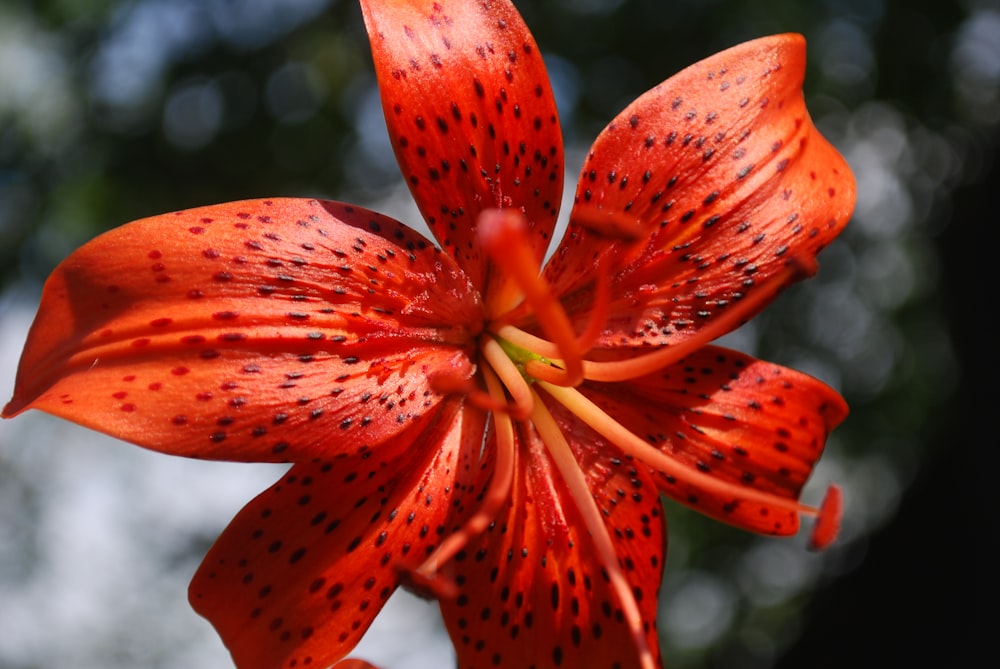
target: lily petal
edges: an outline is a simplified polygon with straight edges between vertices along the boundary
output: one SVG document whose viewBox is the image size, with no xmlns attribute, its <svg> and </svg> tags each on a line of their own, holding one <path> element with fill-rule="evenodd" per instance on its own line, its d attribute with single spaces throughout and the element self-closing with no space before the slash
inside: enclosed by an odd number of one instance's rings
<svg viewBox="0 0 1000 669">
<path fill-rule="evenodd" d="M 453 562 L 460 595 L 440 604 L 458 655 L 460 667 L 554 668 L 559 667 L 640 667 L 637 649 L 616 596 L 594 556 L 592 544 L 570 493 L 532 427 L 519 425 L 516 474 L 509 502 L 486 532 Z M 650 476 L 616 457 L 614 448 L 595 448 L 591 433 L 563 409 L 553 404 L 550 408 L 566 434 L 603 514 L 622 566 L 641 610 L 647 643 L 656 658 L 659 654 L 656 627 L 657 591 L 661 581 L 666 542 L 660 499 Z"/>
<path fill-rule="evenodd" d="M 33 407 L 152 449 L 188 456 L 256 461 L 310 460 L 373 447 L 432 414 L 441 399 L 430 387 L 436 371 L 455 377 L 472 376 L 467 325 L 481 313 L 477 297 L 460 270 L 425 239 L 391 219 L 362 209 L 332 202 L 275 199 L 229 203 L 158 216 L 126 225 L 99 237 L 72 254 L 50 277 L 21 361 L 14 397 L 3 413 L 5 417 Z"/>
<path fill-rule="evenodd" d="M 461 407 L 461 400 L 449 400 L 436 421 L 424 428 L 409 429 L 386 447 L 387 452 L 376 457 L 354 456 L 338 460 L 295 465 L 284 477 L 243 509 L 216 542 L 193 579 L 189 592 L 192 606 L 213 623 L 241 669 L 273 669 L 309 666 L 326 667 L 350 652 L 399 583 L 400 568 L 416 566 L 476 505 L 474 497 L 482 491 L 473 481 L 481 476 L 478 463 L 485 421 L 484 413 Z"/>
<path fill-rule="evenodd" d="M 585 383 L 580 390 L 615 420 L 690 471 L 705 474 L 722 483 L 723 493 L 681 476 L 659 473 L 655 478 L 661 490 L 675 500 L 722 521 L 755 532 L 779 535 L 795 534 L 799 527 L 799 513 L 794 504 L 780 504 L 781 500 L 797 500 L 824 447 L 827 435 L 847 416 L 847 404 L 834 390 L 808 375 L 723 348 L 709 346 L 654 374 L 622 383 L 609 384 Z M 743 490 L 759 491 L 779 502 L 776 506 L 744 495 Z"/>
<path fill-rule="evenodd" d="M 687 68 L 637 99 L 609 124 L 595 142 L 582 170 L 568 232 L 544 272 L 582 329 L 595 291 L 594 265 L 601 255 L 613 278 L 609 323 L 597 345 L 606 347 L 673 344 L 690 336 L 754 290 L 766 290 L 774 294 L 789 281 L 768 281 L 796 262 L 807 274 L 817 253 L 841 231 L 854 207 L 854 179 L 842 156 L 818 133 L 806 110 L 802 90 L 805 66 L 805 41 L 800 35 L 778 35 L 741 44 Z M 765 307 L 769 300 L 762 300 L 748 317 Z"/>
<path fill-rule="evenodd" d="M 362 0 L 361 4 L 369 34 L 388 128 L 400 168 L 429 226 L 444 249 L 453 254 L 478 289 L 485 287 L 487 258 L 480 252 L 475 230 L 478 213 L 488 208 L 516 208 L 524 213 L 531 229 L 531 244 L 539 264 L 549 244 L 561 198 L 563 175 L 563 143 L 552 91 L 539 50 L 522 19 L 509 1 L 495 0 L 491 3 L 419 0 L 380 2 Z"/>
</svg>

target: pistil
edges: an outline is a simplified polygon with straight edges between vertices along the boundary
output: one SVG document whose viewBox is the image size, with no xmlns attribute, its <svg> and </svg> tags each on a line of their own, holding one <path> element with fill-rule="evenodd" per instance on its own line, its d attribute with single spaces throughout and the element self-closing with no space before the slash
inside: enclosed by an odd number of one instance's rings
<svg viewBox="0 0 1000 669">
<path fill-rule="evenodd" d="M 483 247 L 502 274 L 507 277 L 521 290 L 524 300 L 530 308 L 546 336 L 554 343 L 560 352 L 567 385 L 577 385 L 583 379 L 581 364 L 583 354 L 569 318 L 547 283 L 540 275 L 538 263 L 533 256 L 527 236 L 527 225 L 522 215 L 514 210 L 504 209 L 500 210 L 487 210 L 480 215 L 478 221 L 479 238 Z"/>
<path fill-rule="evenodd" d="M 609 274 L 606 270 L 607 261 L 602 258 L 598 263 L 596 274 L 596 289 L 587 324 L 583 333 L 576 337 L 576 348 L 584 354 L 594 346 L 605 328 L 608 318 L 611 299 L 611 283 Z M 501 321 L 492 325 L 492 331 L 500 340 L 509 342 L 517 347 L 534 353 L 537 357 L 551 361 L 558 360 L 561 366 L 565 354 L 558 344 Z M 561 304 L 553 298 L 551 307 L 565 313 Z"/>
</svg>

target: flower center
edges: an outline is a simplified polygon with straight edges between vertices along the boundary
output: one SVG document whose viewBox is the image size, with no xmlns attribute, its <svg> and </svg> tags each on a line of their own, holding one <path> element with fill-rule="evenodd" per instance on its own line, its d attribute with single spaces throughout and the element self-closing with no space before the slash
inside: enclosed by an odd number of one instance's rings
<svg viewBox="0 0 1000 669">
<path fill-rule="evenodd" d="M 832 487 L 819 510 L 805 506 L 796 500 L 733 484 L 688 466 L 628 430 L 576 387 L 585 381 L 620 382 L 650 374 L 676 362 L 748 320 L 776 290 L 815 268 L 815 261 L 791 259 L 769 288 L 755 291 L 682 342 L 610 362 L 584 359 L 603 331 L 608 318 L 611 288 L 611 270 L 599 264 L 596 268 L 596 289 L 589 322 L 582 333 L 575 332 L 569 316 L 542 276 L 530 246 L 525 219 L 515 210 L 489 210 L 480 215 L 478 226 L 480 241 L 502 280 L 494 283 L 498 297 L 487 296 L 488 323 L 478 339 L 479 388 L 468 381 L 451 385 L 445 380 L 435 383 L 438 392 L 461 392 L 469 403 L 491 412 L 496 448 L 494 471 L 480 507 L 460 530 L 447 537 L 421 566 L 404 576 L 409 586 L 438 597 L 455 595 L 455 585 L 437 575 L 439 568 L 488 527 L 509 498 L 520 446 L 515 436 L 514 421 L 528 421 L 545 447 L 584 522 L 595 553 L 616 594 L 639 653 L 641 666 L 652 669 L 657 665 L 648 644 L 637 601 L 621 567 L 610 532 L 572 448 L 541 396 L 561 405 L 626 454 L 667 477 L 688 482 L 709 493 L 737 500 L 750 500 L 818 518 L 810 541 L 816 549 L 832 543 L 838 530 L 842 504 L 839 489 Z M 533 334 L 505 321 L 504 315 L 524 301 L 543 334 Z"/>
</svg>

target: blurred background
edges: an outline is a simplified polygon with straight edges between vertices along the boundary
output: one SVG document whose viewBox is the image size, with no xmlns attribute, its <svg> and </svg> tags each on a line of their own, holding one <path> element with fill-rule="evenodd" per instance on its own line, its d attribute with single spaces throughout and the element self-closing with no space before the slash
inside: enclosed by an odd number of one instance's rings
<svg viewBox="0 0 1000 669">
<path fill-rule="evenodd" d="M 997 287 L 988 230 L 1000 223 L 1000 0 L 773 0 L 516 0 L 546 58 L 562 115 L 571 190 L 588 144 L 623 105 L 682 67 L 740 41 L 775 32 L 800 31 L 810 40 L 806 95 L 816 123 L 847 158 L 860 182 L 856 215 L 846 234 L 823 253 L 818 277 L 789 291 L 766 313 L 727 339 L 731 345 L 817 375 L 841 390 L 853 408 L 849 420 L 835 433 L 805 498 L 816 504 L 829 481 L 842 483 L 848 499 L 842 540 L 824 555 L 807 553 L 803 539 L 769 540 L 744 534 L 670 505 L 670 542 L 660 624 L 667 665 L 676 668 L 860 667 L 978 663 L 978 649 L 993 635 L 986 592 L 994 582 L 998 437 L 985 418 L 995 408 L 996 338 L 984 315 Z M 261 196 L 320 196 L 356 202 L 417 223 L 388 145 L 359 9 L 346 0 L 0 0 L 0 402 L 10 396 L 17 358 L 45 276 L 66 254 L 97 233 L 132 219 L 201 204 Z M 130 448 L 38 414 L 0 423 L 0 669 L 230 667 L 222 644 L 186 604 L 186 583 L 209 545 L 239 507 L 279 475 L 276 467 L 187 462 Z M 450 666 L 450 649 L 432 605 L 397 595 L 357 653 L 394 669 Z"/>
</svg>

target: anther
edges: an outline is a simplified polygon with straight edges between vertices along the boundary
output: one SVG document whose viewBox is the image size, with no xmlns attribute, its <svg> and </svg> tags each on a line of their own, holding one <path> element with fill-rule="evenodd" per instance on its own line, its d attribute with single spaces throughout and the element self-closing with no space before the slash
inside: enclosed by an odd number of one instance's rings
<svg viewBox="0 0 1000 669">
<path fill-rule="evenodd" d="M 810 550 L 819 551 L 823 550 L 830 546 L 839 533 L 843 511 L 843 496 L 840 487 L 836 485 L 831 485 L 828 490 L 818 510 L 814 526 L 810 535 L 808 546 Z"/>
<path fill-rule="evenodd" d="M 429 575 L 419 570 L 414 570 L 397 564 L 396 571 L 400 586 L 412 594 L 426 600 L 442 601 L 455 598 L 458 594 L 458 588 L 454 580 L 443 576 L 435 571 Z"/>
<path fill-rule="evenodd" d="M 738 487 L 730 482 L 689 466 L 653 446 L 629 430 L 576 389 L 564 387 L 541 381 L 537 385 L 598 433 L 620 448 L 623 452 L 668 476 L 719 497 L 730 497 L 761 503 L 774 508 L 787 510 L 801 515 L 815 515 L 817 519 L 809 543 L 817 550 L 827 547 L 835 538 L 838 530 L 842 508 L 842 498 L 839 488 L 831 486 L 819 510 L 800 504 L 796 499 L 779 496 L 772 493 L 750 487 Z"/>
<path fill-rule="evenodd" d="M 603 211 L 590 209 L 586 211 L 578 211 L 571 221 L 597 237 L 613 242 L 621 242 L 632 244 L 641 240 L 648 236 L 648 231 L 644 226 L 642 220 L 637 217 L 629 217 L 614 211 Z"/>
</svg>

